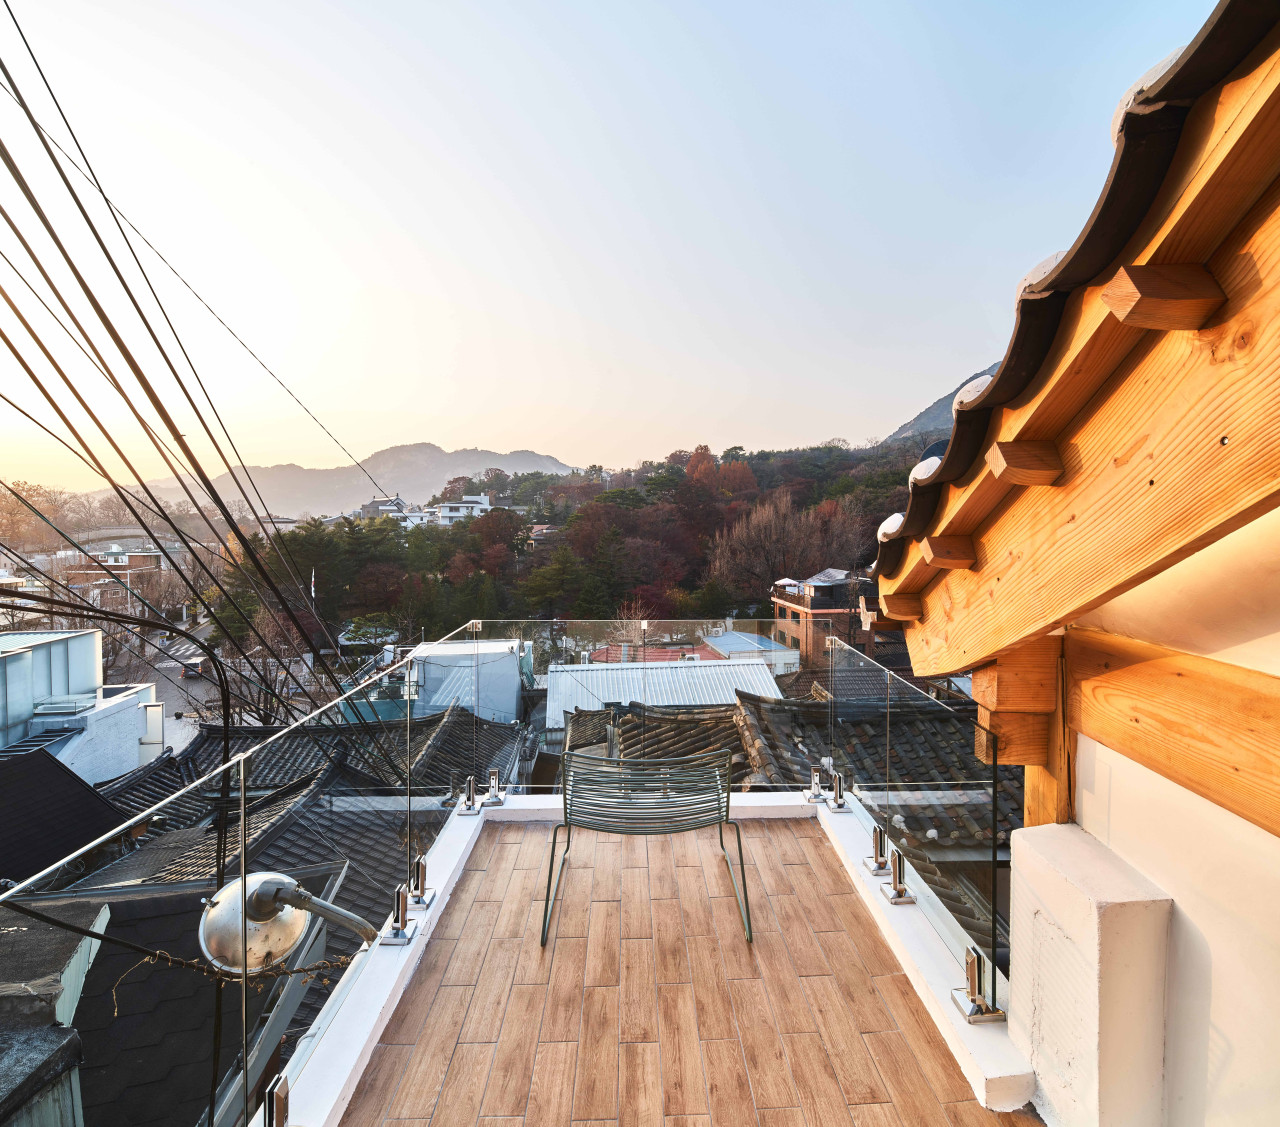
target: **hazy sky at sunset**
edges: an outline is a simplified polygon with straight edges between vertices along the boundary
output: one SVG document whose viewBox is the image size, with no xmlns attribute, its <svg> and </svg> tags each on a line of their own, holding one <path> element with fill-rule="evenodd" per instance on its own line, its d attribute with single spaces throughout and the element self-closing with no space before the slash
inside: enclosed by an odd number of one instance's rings
<svg viewBox="0 0 1280 1127">
<path fill-rule="evenodd" d="M 1096 198 L 1111 157 L 1110 114 L 1130 82 L 1194 34 L 1212 6 L 1205 0 L 1079 0 L 1073 3 L 578 0 L 316 3 L 11 0 L 80 138 L 113 199 L 358 456 L 401 443 L 536 449 L 573 464 L 623 465 L 691 445 L 777 447 L 883 434 L 1005 350 L 1020 275 L 1074 238 Z M 335 466 L 341 453 L 168 281 L 162 294 L 246 461 Z M 0 402 L 0 475 L 86 489 L 99 484 L 53 443 Z M 50 421 L 8 353 L 0 355 L 0 387 Z M 0 135 L 11 148 L 23 122 L 1 106 Z M 12 28 L 1 29 L 0 58 L 21 61 Z M 146 474 L 164 472 L 155 455 L 132 445 Z M 119 412 L 108 417 L 127 446 L 138 439 Z M 15 185 L 0 172 L 0 204 L 11 208 Z M 57 185 L 33 173 L 41 193 Z"/>
</svg>

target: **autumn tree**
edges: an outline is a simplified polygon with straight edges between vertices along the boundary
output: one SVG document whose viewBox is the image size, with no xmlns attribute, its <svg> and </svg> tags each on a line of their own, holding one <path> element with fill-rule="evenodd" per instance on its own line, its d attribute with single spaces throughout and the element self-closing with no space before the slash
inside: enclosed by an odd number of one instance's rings
<svg viewBox="0 0 1280 1127">
<path fill-rule="evenodd" d="M 717 536 L 712 549 L 709 570 L 710 577 L 748 598 L 763 598 L 776 580 L 786 577 L 802 579 L 827 567 L 851 570 L 861 563 L 871 547 L 869 523 L 857 503 L 847 498 L 825 502 L 813 509 L 797 509 L 789 493 L 779 492 L 764 500 L 734 525 Z"/>
</svg>

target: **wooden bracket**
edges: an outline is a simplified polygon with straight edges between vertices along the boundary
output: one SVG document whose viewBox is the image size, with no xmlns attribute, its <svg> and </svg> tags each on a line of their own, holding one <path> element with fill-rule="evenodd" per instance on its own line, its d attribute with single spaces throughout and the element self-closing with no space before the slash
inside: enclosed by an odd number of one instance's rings
<svg viewBox="0 0 1280 1127">
<path fill-rule="evenodd" d="M 1101 300 L 1122 324 L 1139 328 L 1162 330 L 1197 330 L 1226 302 L 1226 296 L 1206 267 L 1197 264 L 1123 266 L 1101 293 Z"/>
<path fill-rule="evenodd" d="M 1054 485 L 1063 472 L 1063 466 L 1055 444 L 1047 441 L 1011 441 L 995 443 L 986 453 L 986 461 L 995 478 L 1002 483 L 1017 485 Z"/>
<path fill-rule="evenodd" d="M 992 761 L 991 738 L 987 729 L 997 737 L 998 763 L 1002 765 L 1044 766 L 1047 761 L 1051 715 L 1026 713 L 993 713 L 979 705 L 978 720 L 981 727 L 975 729 L 975 753 L 980 761 L 989 765 Z"/>
<path fill-rule="evenodd" d="M 968 536 L 953 535 L 925 537 L 921 543 L 922 558 L 931 566 L 944 569 L 965 570 L 973 568 L 976 562 L 976 557 L 973 539 Z"/>
<path fill-rule="evenodd" d="M 922 599 L 918 593 L 895 593 L 881 595 L 879 600 L 882 612 L 888 618 L 900 621 L 915 621 L 921 618 L 923 614 Z"/>
</svg>

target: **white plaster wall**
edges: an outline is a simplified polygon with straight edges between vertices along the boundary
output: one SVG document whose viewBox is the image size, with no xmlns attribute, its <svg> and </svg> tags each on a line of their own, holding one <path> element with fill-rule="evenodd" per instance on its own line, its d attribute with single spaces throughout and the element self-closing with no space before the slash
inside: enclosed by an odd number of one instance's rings
<svg viewBox="0 0 1280 1127">
<path fill-rule="evenodd" d="M 58 754 L 58 759 L 87 782 L 94 784 L 113 778 L 137 767 L 156 753 L 155 748 L 144 748 L 140 741 L 147 735 L 147 717 L 136 695 L 130 694 L 118 703 L 89 713 L 85 732 L 71 740 Z"/>
<path fill-rule="evenodd" d="M 1169 1127 L 1275 1125 L 1280 1118 L 1280 839 L 1083 735 L 1078 740 L 1076 807 L 1078 823 L 1173 898 L 1166 991 L 1165 1120 Z"/>
</svg>

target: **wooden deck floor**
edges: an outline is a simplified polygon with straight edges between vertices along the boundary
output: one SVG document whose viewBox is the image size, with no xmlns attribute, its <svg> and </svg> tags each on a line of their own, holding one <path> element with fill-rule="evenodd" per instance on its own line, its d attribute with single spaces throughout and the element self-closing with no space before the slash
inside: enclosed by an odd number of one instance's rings
<svg viewBox="0 0 1280 1127">
<path fill-rule="evenodd" d="M 645 839 L 577 831 L 546 949 L 539 941 L 550 827 L 544 824 L 488 824 L 342 1121 L 345 1127 L 571 1127 L 838 1127 L 961 1127 L 1038 1122 L 1033 1116 L 993 1114 L 980 1106 L 814 820 L 744 821 L 755 942 L 748 945 L 714 831 Z"/>
</svg>

